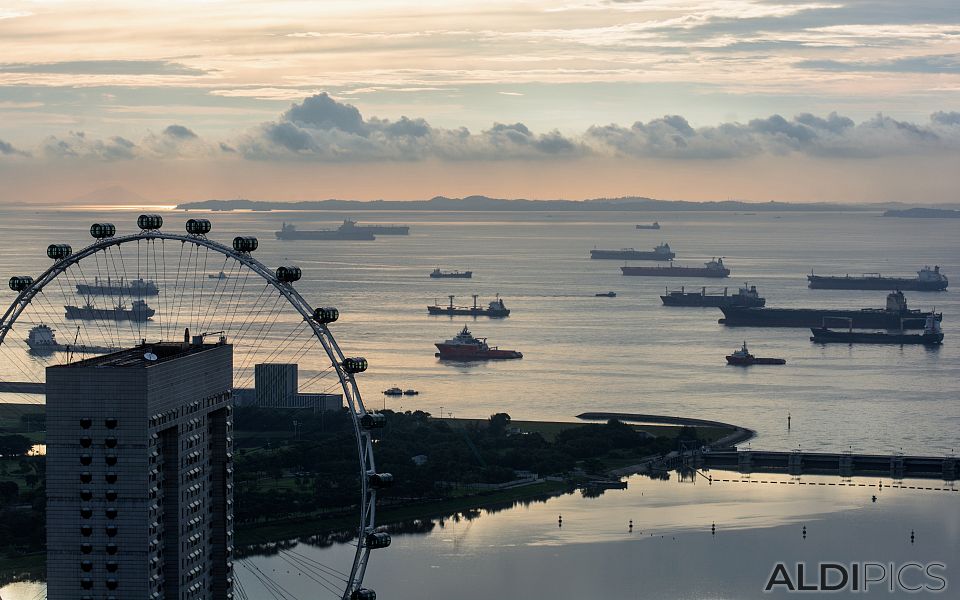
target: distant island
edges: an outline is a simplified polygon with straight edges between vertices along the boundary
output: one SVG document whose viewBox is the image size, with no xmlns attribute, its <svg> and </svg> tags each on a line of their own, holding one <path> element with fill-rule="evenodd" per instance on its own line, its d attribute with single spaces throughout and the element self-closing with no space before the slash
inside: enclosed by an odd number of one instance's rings
<svg viewBox="0 0 960 600">
<path fill-rule="evenodd" d="M 927 208 L 911 208 L 900 210 L 888 210 L 884 212 L 882 216 L 887 217 L 912 218 L 960 218 L 960 210 Z"/>
<path fill-rule="evenodd" d="M 580 201 L 563 200 L 501 199 L 475 195 L 462 198 L 450 198 L 438 196 L 428 200 L 398 201 L 381 200 L 367 201 L 328 199 L 324 200 L 290 202 L 245 200 L 247 199 L 197 201 L 178 204 L 176 208 L 182 210 L 230 211 L 235 210 L 267 211 L 274 210 L 301 211 L 331 210 L 354 211 L 376 210 L 445 211 L 684 211 L 771 211 L 791 211 L 800 212 L 823 211 L 872 211 L 881 210 L 879 206 L 823 203 L 790 203 L 774 201 L 759 203 L 732 200 L 724 201 L 702 201 L 660 200 L 642 197 L 600 198 Z"/>
</svg>

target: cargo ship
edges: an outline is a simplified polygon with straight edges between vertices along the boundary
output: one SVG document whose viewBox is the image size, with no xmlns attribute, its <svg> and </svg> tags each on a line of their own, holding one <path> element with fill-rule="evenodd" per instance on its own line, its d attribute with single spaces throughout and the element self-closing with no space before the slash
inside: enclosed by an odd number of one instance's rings
<svg viewBox="0 0 960 600">
<path fill-rule="evenodd" d="M 521 352 L 513 350 L 505 350 L 489 346 L 485 338 L 475 338 L 465 325 L 461 331 L 453 338 L 435 345 L 439 351 L 434 355 L 442 359 L 466 361 L 477 360 L 504 359 L 518 359 L 523 357 Z"/>
<path fill-rule="evenodd" d="M 718 322 L 730 326 L 799 327 L 818 328 L 833 324 L 842 323 L 851 328 L 860 329 L 922 329 L 928 316 L 932 316 L 939 321 L 943 315 L 908 308 L 903 292 L 897 291 L 887 295 L 886 308 L 845 309 L 819 309 L 721 306 L 724 316 Z"/>
<path fill-rule="evenodd" d="M 782 365 L 786 364 L 786 360 L 781 358 L 774 358 L 756 357 L 749 352 L 746 342 L 744 341 L 742 347 L 731 354 L 725 357 L 728 364 L 738 366 L 763 365 Z"/>
<path fill-rule="evenodd" d="M 498 318 L 509 316 L 510 310 L 506 308 L 503 300 L 499 298 L 499 295 L 485 307 L 478 305 L 478 294 L 473 294 L 473 306 L 454 306 L 454 295 L 448 296 L 450 303 L 446 306 L 435 304 L 427 307 L 429 315 L 446 315 L 450 316 L 463 315 L 476 317 L 483 316 Z"/>
<path fill-rule="evenodd" d="M 948 286 L 948 278 L 940 272 L 940 267 L 936 266 L 932 269 L 928 266 L 924 266 L 918 273 L 917 277 L 891 277 L 883 276 L 878 273 L 871 273 L 858 276 L 823 276 L 811 274 L 807 276 L 809 287 L 813 289 L 843 289 L 866 290 L 893 290 L 897 289 L 911 291 L 944 291 Z"/>
<path fill-rule="evenodd" d="M 641 251 L 630 248 L 626 248 L 617 250 L 597 249 L 590 250 L 591 259 L 635 260 L 671 260 L 675 258 L 675 254 L 670 248 L 668 244 L 664 243 L 655 247 L 653 251 Z"/>
<path fill-rule="evenodd" d="M 926 318 L 923 332 L 918 334 L 912 334 L 901 331 L 874 332 L 854 331 L 851 327 L 846 331 L 829 329 L 825 327 L 811 328 L 812 336 L 810 340 L 817 343 L 854 343 L 877 344 L 919 344 L 932 346 L 942 344 L 944 337 L 938 321 L 931 315 Z"/>
<path fill-rule="evenodd" d="M 57 352 L 72 352 L 94 354 L 105 354 L 118 351 L 119 348 L 78 344 L 63 344 L 57 342 L 54 330 L 42 323 L 30 329 L 26 340 L 30 353 L 40 355 L 45 355 Z"/>
<path fill-rule="evenodd" d="M 730 270 L 724 266 L 722 258 L 718 258 L 707 262 L 704 267 L 685 267 L 672 265 L 651 267 L 627 266 L 621 267 L 622 274 L 626 276 L 652 276 L 675 277 L 697 277 L 724 278 L 730 276 Z"/>
<path fill-rule="evenodd" d="M 156 311 L 147 305 L 146 301 L 138 299 L 134 301 L 129 309 L 122 303 L 112 308 L 104 309 L 93 306 L 89 301 L 82 307 L 71 305 L 64 306 L 66 319 L 145 322 L 155 315 Z"/>
<path fill-rule="evenodd" d="M 684 286 L 677 290 L 666 289 L 665 295 L 660 296 L 664 306 L 699 307 L 718 307 L 726 305 L 749 307 L 761 307 L 765 305 L 765 298 L 761 297 L 757 291 L 756 286 L 743 287 L 739 288 L 737 293 L 733 295 L 728 295 L 728 288 L 724 287 L 722 293 L 716 292 L 708 292 L 706 287 L 702 287 L 699 291 L 686 292 Z"/>
<path fill-rule="evenodd" d="M 337 229 L 325 230 L 297 230 L 294 225 L 283 223 L 280 231 L 275 232 L 277 239 L 284 240 L 340 240 L 371 241 L 376 239 L 374 233 L 368 229 L 357 226 L 355 221 L 345 220 Z"/>
<path fill-rule="evenodd" d="M 651 224 L 638 224 L 634 227 L 639 230 L 658 230 L 662 228 L 656 221 Z"/>
<path fill-rule="evenodd" d="M 109 276 L 105 282 L 96 276 L 93 284 L 83 283 L 78 283 L 76 286 L 78 293 L 84 296 L 99 295 L 105 295 L 139 297 L 154 296 L 159 295 L 159 289 L 155 282 L 141 278 L 127 282 L 122 278 L 114 282 Z"/>
<path fill-rule="evenodd" d="M 428 275 L 432 278 L 460 278 L 467 279 L 472 278 L 472 271 L 461 271 L 457 270 L 451 271 L 443 271 L 438 267 Z"/>
</svg>

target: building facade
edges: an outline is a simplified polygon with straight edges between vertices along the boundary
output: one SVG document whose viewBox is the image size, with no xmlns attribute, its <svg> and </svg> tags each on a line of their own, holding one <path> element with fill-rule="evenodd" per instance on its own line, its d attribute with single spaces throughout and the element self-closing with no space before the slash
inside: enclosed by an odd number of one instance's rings
<svg viewBox="0 0 960 600">
<path fill-rule="evenodd" d="M 206 344 L 167 343 L 152 344 L 47 369 L 47 596 L 49 600 L 103 600 L 137 598 L 160 600 L 228 600 L 233 598 L 232 407 L 232 347 L 226 343 Z"/>
</svg>

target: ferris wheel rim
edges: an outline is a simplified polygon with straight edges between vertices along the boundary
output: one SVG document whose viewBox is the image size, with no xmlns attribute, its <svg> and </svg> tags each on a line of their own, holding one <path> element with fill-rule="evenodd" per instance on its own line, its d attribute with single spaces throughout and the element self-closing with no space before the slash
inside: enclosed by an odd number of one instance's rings
<svg viewBox="0 0 960 600">
<path fill-rule="evenodd" d="M 185 234 L 164 232 L 157 229 L 144 229 L 136 233 L 101 238 L 75 252 L 58 259 L 20 292 L 0 318 L 0 347 L 19 318 L 37 295 L 71 266 L 102 251 L 134 242 L 161 240 L 179 241 L 215 251 L 242 264 L 275 288 L 302 317 L 324 349 L 339 379 L 347 401 L 356 440 L 359 461 L 361 496 L 357 547 L 342 600 L 349 600 L 352 594 L 361 588 L 371 549 L 365 545 L 365 536 L 375 530 L 376 489 L 369 484 L 368 478 L 376 472 L 372 436 L 361 424 L 361 418 L 369 414 L 364 405 L 354 375 L 342 367 L 346 357 L 327 326 L 312 318 L 314 309 L 290 283 L 280 281 L 274 272 L 248 252 L 243 252 L 199 234 Z"/>
</svg>

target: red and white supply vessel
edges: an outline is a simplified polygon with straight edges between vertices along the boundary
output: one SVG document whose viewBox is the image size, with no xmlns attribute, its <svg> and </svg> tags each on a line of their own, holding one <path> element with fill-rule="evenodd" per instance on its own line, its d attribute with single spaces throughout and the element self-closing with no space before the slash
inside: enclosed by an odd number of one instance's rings
<svg viewBox="0 0 960 600">
<path fill-rule="evenodd" d="M 435 344 L 439 351 L 436 355 L 441 359 L 466 361 L 475 360 L 502 359 L 518 359 L 523 357 L 521 352 L 513 350 L 507 350 L 491 347 L 486 343 L 486 338 L 475 338 L 465 325 L 461 331 L 453 338 L 440 343 Z"/>
</svg>

